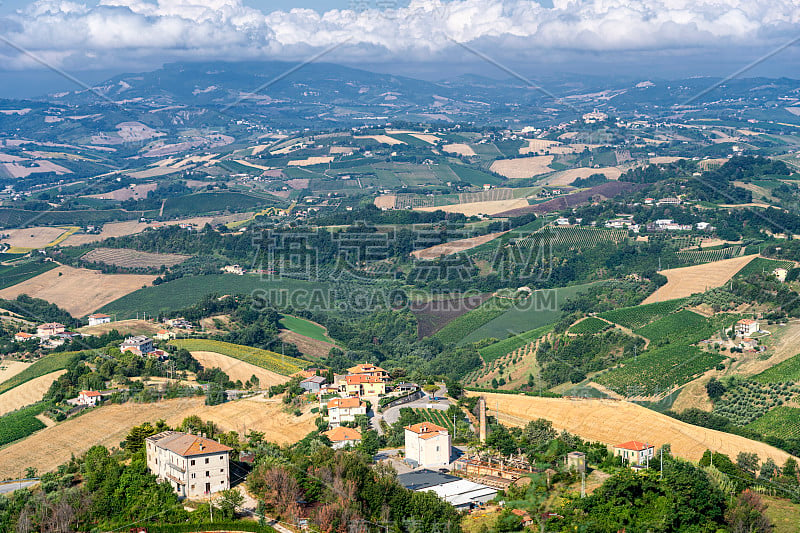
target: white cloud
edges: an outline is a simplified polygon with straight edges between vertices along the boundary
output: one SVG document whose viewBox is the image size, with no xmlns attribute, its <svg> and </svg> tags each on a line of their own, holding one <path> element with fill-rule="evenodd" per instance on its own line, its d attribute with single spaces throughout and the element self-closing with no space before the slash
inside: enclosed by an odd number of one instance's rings
<svg viewBox="0 0 800 533">
<path fill-rule="evenodd" d="M 752 0 L 554 0 L 552 9 L 531 0 L 412 0 L 407 7 L 386 11 L 368 10 L 360 13 L 345 9 L 320 13 L 307 9 L 265 12 L 246 6 L 239 0 L 101 0 L 99 5 L 91 6 L 67 0 L 39 0 L 6 20 L 0 20 L 0 29 L 9 40 L 63 66 L 82 68 L 91 57 L 93 67 L 112 67 L 129 60 L 214 59 L 296 59 L 347 40 L 347 44 L 328 59 L 344 60 L 368 57 L 372 60 L 442 60 L 457 50 L 451 39 L 467 43 L 489 44 L 519 56 L 557 51 L 620 52 L 715 47 L 725 48 L 780 44 L 800 32 L 800 0 L 772 0 L 763 3 Z M 31 59 L 4 49 L 0 58 L 7 68 L 23 68 L 34 64 Z"/>
</svg>

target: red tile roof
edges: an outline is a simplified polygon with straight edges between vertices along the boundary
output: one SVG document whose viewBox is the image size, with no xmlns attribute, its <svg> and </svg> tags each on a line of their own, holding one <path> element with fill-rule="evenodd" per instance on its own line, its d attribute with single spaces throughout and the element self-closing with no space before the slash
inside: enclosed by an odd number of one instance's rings
<svg viewBox="0 0 800 533">
<path fill-rule="evenodd" d="M 146 439 L 155 442 L 158 447 L 166 449 L 184 457 L 196 455 L 201 455 L 213 453 L 229 452 L 233 449 L 229 447 L 207 438 L 185 433 L 173 431 L 166 431 Z"/>
<path fill-rule="evenodd" d="M 80 391 L 80 395 L 86 396 L 89 397 L 100 397 L 102 396 L 100 392 L 95 391 L 83 390 L 84 391 Z"/>
<path fill-rule="evenodd" d="M 650 445 L 637 441 L 629 441 L 615 446 L 615 448 L 625 449 L 635 451 L 642 451 L 650 448 L 654 448 L 654 446 Z"/>
<path fill-rule="evenodd" d="M 327 406 L 329 408 L 356 408 L 362 405 L 360 399 L 356 397 L 349 397 L 347 398 L 335 398 L 328 401 Z"/>
<path fill-rule="evenodd" d="M 379 376 L 375 376 L 363 374 L 357 374 L 355 375 L 350 375 L 346 376 L 346 381 L 348 385 L 366 383 L 383 383 L 383 380 Z"/>
<path fill-rule="evenodd" d="M 327 436 L 331 442 L 339 442 L 346 441 L 361 440 L 362 436 L 356 429 L 340 426 L 322 433 Z"/>
<path fill-rule="evenodd" d="M 420 423 L 405 427 L 405 429 L 409 430 L 417 434 L 422 438 L 429 438 L 438 434 L 441 432 L 447 432 L 447 429 L 441 426 L 426 421 Z"/>
</svg>

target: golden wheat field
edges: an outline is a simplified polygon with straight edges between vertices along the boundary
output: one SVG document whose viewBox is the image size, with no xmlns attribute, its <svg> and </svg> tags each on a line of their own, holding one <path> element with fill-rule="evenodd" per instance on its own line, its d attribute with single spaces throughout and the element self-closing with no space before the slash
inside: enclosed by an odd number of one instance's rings
<svg viewBox="0 0 800 533">
<path fill-rule="evenodd" d="M 528 421 L 540 418 L 550 420 L 556 429 L 570 432 L 590 441 L 597 441 L 610 445 L 636 440 L 657 446 L 669 443 L 674 454 L 689 460 L 698 461 L 706 449 L 723 453 L 733 458 L 741 451 L 756 452 L 762 460 L 770 457 L 781 465 L 790 455 L 772 446 L 736 435 L 691 425 L 633 403 L 615 400 L 548 398 L 506 394 L 467 392 L 468 395 L 485 395 L 490 414 L 499 413 L 499 421 L 514 426 L 524 426 Z"/>
</svg>

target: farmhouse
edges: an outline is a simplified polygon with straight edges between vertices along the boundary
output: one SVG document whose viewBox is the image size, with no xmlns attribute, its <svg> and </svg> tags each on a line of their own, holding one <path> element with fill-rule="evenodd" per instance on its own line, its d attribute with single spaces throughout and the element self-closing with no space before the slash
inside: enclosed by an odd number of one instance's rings
<svg viewBox="0 0 800 533">
<path fill-rule="evenodd" d="M 360 432 L 355 429 L 340 426 L 322 433 L 331 441 L 333 449 L 339 449 L 360 444 L 362 437 Z"/>
<path fill-rule="evenodd" d="M 145 355 L 154 351 L 153 340 L 143 335 L 126 338 L 120 345 L 120 349 L 123 353 L 129 351 L 138 355 Z"/>
<path fill-rule="evenodd" d="M 175 337 L 175 334 L 165 329 L 160 329 L 154 336 L 155 339 L 160 340 L 169 340 Z"/>
<path fill-rule="evenodd" d="M 230 488 L 230 469 L 229 464 L 231 448 L 207 438 L 175 431 L 165 431 L 146 438 L 146 455 L 148 469 L 162 481 L 168 482 L 179 496 L 193 498 L 207 496 Z"/>
<path fill-rule="evenodd" d="M 343 384 L 344 390 L 340 386 L 340 392 L 344 392 L 349 396 L 377 396 L 385 394 L 385 384 L 381 377 L 368 375 L 347 375 Z"/>
<path fill-rule="evenodd" d="M 437 425 L 427 421 L 405 427 L 405 459 L 416 466 L 440 466 L 450 463 L 451 445 L 451 438 L 446 428 Z"/>
<path fill-rule="evenodd" d="M 47 337 L 62 333 L 66 331 L 66 327 L 62 324 L 53 322 L 55 323 L 47 323 L 37 326 L 37 336 L 42 337 Z"/>
<path fill-rule="evenodd" d="M 244 275 L 245 271 L 245 269 L 239 265 L 237 264 L 233 264 L 235 265 L 227 265 L 222 269 L 225 273 L 229 273 L 237 275 Z"/>
<path fill-rule="evenodd" d="M 360 364 L 355 366 L 348 369 L 348 373 L 352 375 L 363 375 L 379 377 L 382 381 L 388 381 L 389 377 L 388 372 L 381 368 L 374 365 L 368 364 Z"/>
<path fill-rule="evenodd" d="M 636 441 L 631 441 L 613 446 L 613 455 L 622 457 L 623 461 L 629 464 L 641 465 L 654 457 L 654 447 L 655 446 Z"/>
<path fill-rule="evenodd" d="M 323 376 L 318 376 L 314 375 L 307 378 L 300 382 L 299 386 L 305 390 L 310 393 L 318 393 L 321 389 L 322 385 L 324 385 L 327 379 Z"/>
<path fill-rule="evenodd" d="M 355 415 L 367 415 L 366 403 L 362 402 L 358 397 L 349 397 L 347 398 L 336 398 L 329 400 L 327 404 L 329 425 L 334 428 L 344 422 L 355 422 Z"/>
<path fill-rule="evenodd" d="M 19 332 L 14 335 L 14 341 L 17 342 L 25 342 L 34 338 L 37 338 L 37 336 L 26 332 Z"/>
<path fill-rule="evenodd" d="M 753 334 L 758 332 L 760 328 L 760 324 L 757 320 L 749 319 L 742 319 L 737 321 L 734 328 L 735 334 L 742 337 L 748 337 Z"/>
<path fill-rule="evenodd" d="M 776 279 L 781 282 L 785 282 L 787 277 L 788 273 L 787 269 L 783 268 L 775 268 L 772 272 Z"/>
<path fill-rule="evenodd" d="M 102 401 L 102 396 L 100 392 L 96 391 L 88 390 L 81 390 L 77 398 L 76 404 L 86 406 L 96 406 L 98 402 Z"/>
<path fill-rule="evenodd" d="M 88 325 L 93 326 L 97 325 L 111 322 L 111 316 L 106 314 L 99 313 L 93 314 L 88 316 Z"/>
</svg>

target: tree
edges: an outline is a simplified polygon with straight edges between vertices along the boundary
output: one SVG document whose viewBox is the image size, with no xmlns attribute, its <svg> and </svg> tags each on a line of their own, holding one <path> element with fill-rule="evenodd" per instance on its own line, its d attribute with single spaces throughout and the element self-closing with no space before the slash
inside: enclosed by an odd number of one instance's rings
<svg viewBox="0 0 800 533">
<path fill-rule="evenodd" d="M 556 437 L 557 433 L 553 426 L 551 421 L 545 419 L 539 418 L 528 423 L 523 430 L 523 434 L 526 441 L 533 447 L 538 448 L 547 444 Z"/>
<path fill-rule="evenodd" d="M 720 381 L 713 377 L 706 385 L 706 390 L 710 399 L 714 401 L 718 400 L 726 391 L 725 387 Z"/>
<path fill-rule="evenodd" d="M 771 457 L 768 457 L 763 463 L 760 470 L 759 477 L 767 480 L 771 480 L 780 475 L 780 469 Z"/>
<path fill-rule="evenodd" d="M 741 493 L 735 504 L 728 509 L 725 515 L 726 521 L 729 525 L 734 533 L 766 533 L 771 532 L 773 527 L 771 522 L 765 513 L 766 505 L 758 494 L 752 492 L 748 489 Z"/>
<path fill-rule="evenodd" d="M 119 446 L 132 453 L 142 449 L 146 438 L 156 434 L 156 429 L 148 421 L 138 426 L 134 426 L 130 431 L 126 438 Z"/>
<path fill-rule="evenodd" d="M 221 384 L 215 383 L 210 383 L 206 396 L 205 403 L 207 405 L 217 405 L 223 403 L 227 400 L 227 396 L 224 388 Z"/>
<path fill-rule="evenodd" d="M 222 517 L 227 520 L 234 519 L 237 509 L 241 507 L 244 502 L 244 497 L 238 490 L 232 489 L 220 491 L 220 496 L 217 502 Z"/>
<path fill-rule="evenodd" d="M 368 430 L 362 434 L 362 440 L 359 447 L 364 453 L 371 457 L 376 453 L 380 447 L 380 440 L 378 435 L 376 431 L 372 430 Z"/>
<path fill-rule="evenodd" d="M 759 464 L 759 459 L 757 454 L 755 453 L 740 452 L 737 456 L 736 463 L 740 468 L 751 475 L 755 475 L 757 469 Z"/>
</svg>

